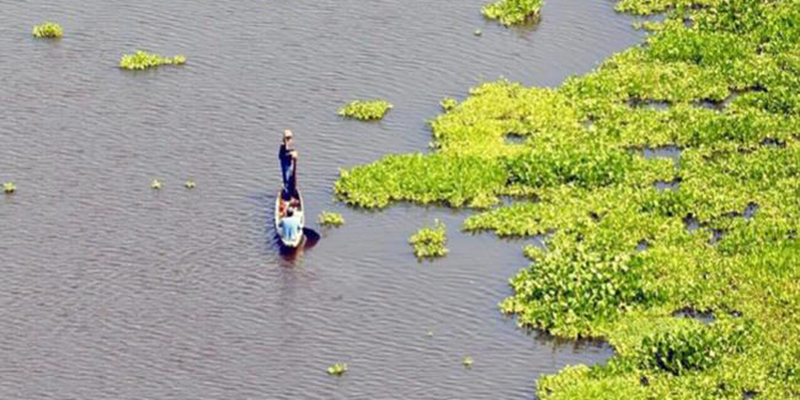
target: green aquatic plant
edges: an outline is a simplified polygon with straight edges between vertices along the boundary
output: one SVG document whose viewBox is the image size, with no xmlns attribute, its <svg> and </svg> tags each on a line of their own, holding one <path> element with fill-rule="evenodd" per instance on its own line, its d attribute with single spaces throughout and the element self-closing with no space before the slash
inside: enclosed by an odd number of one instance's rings
<svg viewBox="0 0 800 400">
<path fill-rule="evenodd" d="M 443 257 L 449 252 L 445 245 L 447 240 L 446 233 L 446 227 L 441 221 L 436 220 L 433 227 L 426 227 L 422 228 L 409 238 L 409 242 L 413 247 L 415 256 L 419 258 L 430 258 Z"/>
<path fill-rule="evenodd" d="M 444 111 L 450 111 L 454 109 L 455 109 L 458 104 L 458 103 L 455 99 L 449 98 L 445 98 L 440 101 L 440 104 Z"/>
<path fill-rule="evenodd" d="M 318 224 L 325 226 L 331 226 L 338 227 L 344 224 L 345 221 L 342 215 L 338 213 L 323 211 L 318 217 Z"/>
<path fill-rule="evenodd" d="M 467 368 L 471 368 L 473 365 L 473 358 L 469 356 L 466 356 L 463 360 L 463 365 Z"/>
<path fill-rule="evenodd" d="M 130 70 L 142 70 L 163 65 L 180 65 L 185 64 L 186 60 L 185 56 L 181 55 L 177 55 L 173 57 L 161 57 L 160 55 L 139 50 L 136 53 L 123 55 L 119 63 L 120 68 Z"/>
<path fill-rule="evenodd" d="M 46 22 L 36 26 L 34 26 L 32 33 L 34 37 L 39 38 L 59 38 L 63 37 L 63 32 L 62 28 L 59 24 L 52 22 Z"/>
<path fill-rule="evenodd" d="M 701 371 L 715 366 L 719 364 L 723 356 L 740 352 L 747 333 L 746 328 L 742 325 L 736 325 L 734 329 L 724 330 L 720 328 L 710 328 L 702 326 L 695 326 L 661 332 L 645 337 L 642 342 L 639 355 L 642 359 L 644 367 L 661 370 L 674 374 L 679 375 L 693 371 Z"/>
<path fill-rule="evenodd" d="M 477 85 L 462 102 L 441 103 L 445 111 L 431 122 L 433 141 L 430 154 L 389 155 L 372 163 L 343 171 L 335 187 L 337 198 L 357 207 L 383 208 L 397 201 L 488 209 L 468 217 L 462 227 L 469 231 L 492 231 L 500 236 L 543 237 L 546 245 L 523 250 L 532 263 L 511 280 L 513 295 L 501 303 L 501 310 L 516 315 L 520 325 L 542 329 L 560 337 L 604 338 L 616 351 L 607 365 L 569 367 L 537 382 L 537 396 L 544 400 L 642 398 L 739 398 L 753 392 L 766 399 L 794 398 L 800 394 L 800 330 L 800 277 L 800 99 L 800 1 L 754 2 L 747 0 L 621 0 L 618 10 L 638 14 L 667 13 L 641 45 L 614 55 L 589 74 L 571 77 L 558 88 L 532 88 L 504 80 Z M 675 318 L 672 313 L 685 307 L 713 311 L 715 319 L 709 326 L 690 318 Z M 662 158 L 656 150 L 666 145 L 676 149 L 680 157 Z M 680 182 L 675 190 L 659 190 L 656 182 Z M 745 212 L 755 203 L 757 213 Z"/>
<path fill-rule="evenodd" d="M 329 375 L 340 376 L 344 374 L 348 369 L 348 365 L 345 363 L 336 363 L 336 364 L 332 366 L 327 368 L 327 372 Z"/>
<path fill-rule="evenodd" d="M 185 182 L 185 188 L 188 189 L 194 189 L 196 188 L 196 184 L 194 181 L 190 180 L 189 180 Z"/>
<path fill-rule="evenodd" d="M 164 188 L 163 187 L 163 183 L 157 179 L 153 179 L 153 180 L 151 183 L 151 188 L 157 190 Z"/>
<path fill-rule="evenodd" d="M 482 12 L 487 18 L 499 20 L 503 25 L 507 25 L 519 24 L 539 17 L 541 8 L 543 4 L 543 0 L 501 0 L 483 6 Z"/>
<path fill-rule="evenodd" d="M 7 182 L 3 184 L 3 189 L 4 193 L 9 194 L 16 192 L 16 185 L 12 182 Z"/>
<path fill-rule="evenodd" d="M 378 120 L 383 118 L 383 117 L 389 109 L 393 108 L 393 105 L 383 100 L 367 100 L 369 101 L 356 100 L 343 107 L 337 111 L 337 114 L 346 117 L 362 120 Z"/>
</svg>

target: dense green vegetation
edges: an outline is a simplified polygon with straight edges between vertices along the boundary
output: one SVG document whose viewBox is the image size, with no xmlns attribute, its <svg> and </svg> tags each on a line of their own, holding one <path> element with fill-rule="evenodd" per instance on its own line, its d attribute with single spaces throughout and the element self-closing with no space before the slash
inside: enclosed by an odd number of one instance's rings
<svg viewBox="0 0 800 400">
<path fill-rule="evenodd" d="M 356 100 L 343 107 L 337 111 L 337 114 L 346 117 L 362 120 L 378 120 L 383 118 L 383 117 L 389 109 L 393 108 L 393 105 L 386 101 L 382 100 L 368 100 L 364 101 L 360 100 Z"/>
<path fill-rule="evenodd" d="M 186 57 L 179 55 L 169 58 L 170 57 L 161 57 L 160 55 L 140 50 L 133 54 L 123 55 L 119 64 L 120 68 L 130 70 L 142 70 L 163 65 L 181 65 L 186 63 Z"/>
<path fill-rule="evenodd" d="M 413 247 L 415 256 L 419 258 L 432 258 L 445 256 L 449 251 L 445 246 L 447 240 L 446 235 L 446 228 L 444 224 L 437 220 L 433 227 L 426 227 L 422 228 L 416 233 L 409 238 L 409 242 Z"/>
<path fill-rule="evenodd" d="M 318 219 L 318 223 L 323 226 L 332 226 L 337 227 L 343 225 L 345 222 L 344 218 L 341 214 L 332 212 L 323 211 L 319 214 Z"/>
<path fill-rule="evenodd" d="M 641 15 L 667 11 L 667 19 L 645 25 L 653 31 L 644 45 L 616 54 L 588 75 L 570 78 L 558 89 L 530 88 L 504 81 L 479 85 L 462 102 L 442 101 L 445 112 L 432 122 L 433 154 L 390 155 L 369 165 L 343 172 L 335 187 L 338 198 L 358 207 L 382 208 L 397 200 L 491 209 L 466 219 L 464 229 L 472 231 L 491 230 L 502 236 L 548 235 L 546 248 L 525 248 L 533 263 L 510 281 L 515 294 L 501 303 L 501 310 L 517 315 L 519 323 L 569 338 L 584 337 L 604 338 L 616 349 L 616 356 L 605 366 L 572 366 L 538 381 L 538 396 L 543 399 L 741 399 L 745 393 L 760 399 L 800 398 L 800 114 L 800 1 L 704 0 L 622 0 L 617 9 Z M 640 149 L 666 146 L 680 148 L 680 163 L 667 158 L 645 158 Z M 715 315 L 712 323 L 672 315 L 685 307 Z M 677 190 L 658 190 L 654 182 L 681 182 Z M 496 207 L 500 195 L 514 195 L 515 203 Z M 697 221 L 699 229 L 687 229 L 687 221 Z M 512 135 L 523 142 L 506 140 Z"/>
<path fill-rule="evenodd" d="M 52 22 L 46 22 L 36 26 L 34 26 L 32 33 L 34 37 L 39 38 L 59 38 L 63 37 L 63 31 L 60 25 L 56 23 Z"/>
<path fill-rule="evenodd" d="M 543 4 L 543 0 L 500 0 L 493 3 L 487 4 L 482 8 L 482 12 L 487 18 L 499 20 L 504 25 L 518 24 L 535 19 L 539 17 L 541 8 Z"/>
</svg>

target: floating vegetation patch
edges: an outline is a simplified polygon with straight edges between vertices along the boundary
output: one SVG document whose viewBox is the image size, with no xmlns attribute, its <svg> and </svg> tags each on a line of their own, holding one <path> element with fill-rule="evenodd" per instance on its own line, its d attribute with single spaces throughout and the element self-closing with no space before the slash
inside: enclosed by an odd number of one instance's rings
<svg viewBox="0 0 800 400">
<path fill-rule="evenodd" d="M 195 189 L 196 187 L 196 183 L 193 181 L 190 180 L 185 182 L 185 188 L 188 189 Z"/>
<path fill-rule="evenodd" d="M 416 233 L 409 238 L 409 242 L 413 247 L 415 256 L 420 259 L 425 258 L 433 258 L 445 256 L 449 252 L 445 245 L 447 240 L 446 233 L 446 226 L 441 222 L 436 220 L 433 227 L 426 227 L 422 228 Z"/>
<path fill-rule="evenodd" d="M 367 101 L 357 100 L 350 103 L 337 111 L 337 114 L 346 117 L 362 120 L 378 120 L 383 118 L 387 111 L 394 107 L 393 105 L 386 101 L 382 100 L 369 100 Z"/>
<path fill-rule="evenodd" d="M 338 213 L 324 211 L 319 214 L 318 219 L 318 223 L 323 226 L 329 226 L 338 227 L 344 224 L 345 221 L 342 215 Z"/>
<path fill-rule="evenodd" d="M 646 368 L 662 370 L 675 375 L 680 375 L 696 370 L 705 370 L 717 365 L 725 354 L 734 354 L 740 352 L 747 332 L 742 324 L 726 330 L 701 327 L 684 328 L 671 331 L 661 332 L 644 338 L 641 347 L 641 356 Z"/>
<path fill-rule="evenodd" d="M 543 0 L 502 0 L 485 5 L 481 10 L 484 16 L 491 19 L 499 20 L 502 24 L 507 26 L 515 24 L 519 24 L 539 18 L 541 9 L 543 4 Z"/>
<path fill-rule="evenodd" d="M 621 0 L 617 10 L 642 15 L 667 12 L 644 44 L 610 57 L 595 71 L 569 79 L 558 88 L 530 88 L 503 80 L 472 87 L 469 96 L 446 110 L 431 122 L 434 146 L 431 154 L 392 155 L 342 173 L 336 184 L 336 197 L 357 207 L 382 208 L 397 200 L 462 207 L 486 202 L 491 208 L 466 218 L 462 227 L 469 231 L 493 231 L 499 236 L 533 237 L 551 232 L 545 249 L 529 247 L 524 252 L 533 262 L 510 282 L 515 293 L 502 303 L 502 311 L 517 315 L 520 325 L 537 327 L 564 338 L 605 337 L 617 352 L 607 365 L 569 367 L 537 382 L 537 396 L 543 400 L 643 398 L 739 398 L 748 391 L 757 391 L 759 398 L 782 399 L 800 396 L 800 330 L 800 277 L 800 113 L 800 0 L 757 2 L 746 0 Z M 717 310 L 714 322 L 707 325 L 692 318 L 675 318 L 671 313 L 689 304 L 700 310 Z M 680 188 L 658 191 L 652 183 L 672 181 L 680 176 Z M 727 104 L 722 112 L 696 106 L 703 101 Z M 631 107 L 630 98 L 649 104 L 669 104 L 667 108 Z M 495 206 L 493 200 L 508 195 L 516 202 Z M 524 143 L 507 143 L 509 134 L 527 138 Z"/>
<path fill-rule="evenodd" d="M 177 55 L 173 57 L 162 57 L 157 54 L 140 50 L 133 54 L 123 55 L 119 63 L 120 68 L 128 70 L 143 70 L 163 65 L 181 65 L 185 64 L 186 60 L 185 56 L 181 55 Z"/>
<path fill-rule="evenodd" d="M 39 38 L 59 38 L 63 37 L 63 32 L 62 28 L 59 24 L 52 22 L 46 22 L 40 25 L 34 26 L 32 33 L 34 37 Z"/>
<path fill-rule="evenodd" d="M 157 179 L 153 179 L 153 180 L 151 183 L 151 188 L 157 190 L 159 190 L 163 188 L 163 183 Z"/>
<path fill-rule="evenodd" d="M 455 99 L 449 98 L 445 98 L 439 102 L 441 106 L 444 111 L 449 111 L 455 109 L 458 104 L 458 103 Z"/>
<path fill-rule="evenodd" d="M 327 368 L 327 372 L 329 375 L 340 376 L 347 372 L 348 368 L 347 364 L 343 363 L 336 363 L 336 364 L 332 366 Z"/>
<path fill-rule="evenodd" d="M 4 193 L 9 194 L 15 193 L 17 189 L 15 184 L 12 182 L 7 182 L 3 184 L 3 189 Z"/>
<path fill-rule="evenodd" d="M 466 356 L 463 360 L 463 365 L 467 368 L 471 368 L 473 365 L 474 361 L 472 357 L 468 356 Z"/>
</svg>

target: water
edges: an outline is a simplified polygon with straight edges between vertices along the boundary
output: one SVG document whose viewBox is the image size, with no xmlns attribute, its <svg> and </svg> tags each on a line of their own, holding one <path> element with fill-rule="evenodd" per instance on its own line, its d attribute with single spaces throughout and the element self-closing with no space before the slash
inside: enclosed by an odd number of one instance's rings
<svg viewBox="0 0 800 400">
<path fill-rule="evenodd" d="M 409 398 L 527 399 L 533 397 L 535 378 L 569 364 L 603 362 L 612 352 L 602 345 L 558 341 L 527 333 L 499 313 L 496 304 L 511 293 L 506 280 L 527 264 L 520 247 L 532 241 L 502 241 L 489 234 L 471 236 L 458 230 L 468 212 L 400 205 L 378 213 L 353 210 L 332 201 L 332 185 L 339 171 L 393 153 L 424 151 L 431 136 L 425 122 L 439 114 L 438 100 L 446 96 L 463 99 L 471 86 L 503 76 L 529 85 L 556 86 L 571 74 L 584 74 L 608 55 L 641 42 L 643 33 L 632 30 L 628 16 L 614 14 L 612 2 L 569 0 L 547 2 L 541 23 L 534 28 L 506 29 L 479 16 L 481 1 L 323 1 L 319 2 L 105 1 L 0 1 L 0 182 L 15 181 L 19 191 L 0 200 L 0 399 L 280 399 Z M 293 128 L 301 157 L 299 182 L 311 217 L 324 209 L 343 213 L 348 222 L 340 229 L 319 229 L 316 245 L 290 257 L 278 252 L 270 214 L 278 184 L 277 148 L 282 130 Z M 448 224 L 450 255 L 441 261 L 417 263 L 406 241 L 410 234 L 436 217 Z M 140 49 L 188 57 L 187 66 L 132 73 L 116 68 L 120 55 Z M 382 122 L 362 123 L 340 119 L 334 111 L 352 99 L 382 97 L 396 105 Z M 66 37 L 55 42 L 32 39 L 31 26 L 49 19 L 62 24 Z M 327 377 L 324 369 L 337 362 L 347 362 L 351 370 L 342 378 Z M 154 177 L 166 183 L 160 192 L 148 188 Z M 466 355 L 475 359 L 471 370 L 460 365 Z M 188 178 L 198 182 L 195 191 L 182 188 Z"/>
</svg>

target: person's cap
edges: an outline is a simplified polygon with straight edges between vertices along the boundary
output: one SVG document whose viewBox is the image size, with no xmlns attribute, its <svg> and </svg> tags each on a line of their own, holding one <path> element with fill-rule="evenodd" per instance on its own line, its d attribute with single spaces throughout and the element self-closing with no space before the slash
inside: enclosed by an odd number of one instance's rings
<svg viewBox="0 0 800 400">
<path fill-rule="evenodd" d="M 292 136 L 292 131 L 287 129 L 287 130 L 284 131 L 283 137 L 286 138 L 291 138 Z"/>
</svg>

